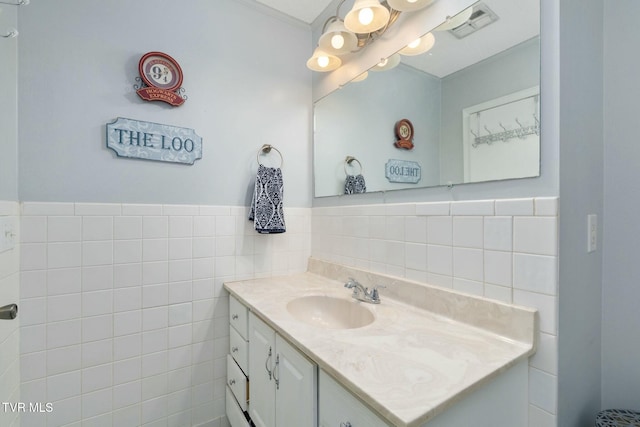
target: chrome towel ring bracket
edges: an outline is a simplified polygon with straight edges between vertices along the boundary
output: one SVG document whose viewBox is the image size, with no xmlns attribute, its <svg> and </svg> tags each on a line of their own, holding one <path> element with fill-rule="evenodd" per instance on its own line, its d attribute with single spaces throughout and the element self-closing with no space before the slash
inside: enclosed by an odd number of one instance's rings
<svg viewBox="0 0 640 427">
<path fill-rule="evenodd" d="M 272 149 L 273 150 L 277 152 L 280 158 L 280 163 L 279 168 L 282 168 L 283 164 L 283 157 L 280 151 L 275 147 L 269 144 L 264 144 L 260 149 L 257 154 L 256 158 L 259 165 L 263 165 L 260 160 L 260 156 L 270 154 Z"/>
<path fill-rule="evenodd" d="M 0 320 L 12 320 L 16 318 L 18 313 L 18 308 L 17 304 L 10 304 L 0 308 Z"/>
<path fill-rule="evenodd" d="M 352 167 L 353 167 L 352 163 L 355 162 L 359 165 L 360 171 L 356 174 L 354 175 L 362 175 L 363 173 L 363 167 L 359 160 L 352 156 L 348 156 L 345 158 L 344 167 L 345 175 L 349 176 L 350 175 L 347 170 L 347 166 Z"/>
</svg>

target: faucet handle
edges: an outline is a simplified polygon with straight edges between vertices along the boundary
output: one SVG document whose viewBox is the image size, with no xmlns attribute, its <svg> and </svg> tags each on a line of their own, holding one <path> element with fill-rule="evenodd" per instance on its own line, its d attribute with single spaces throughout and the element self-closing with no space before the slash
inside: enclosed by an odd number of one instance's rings
<svg viewBox="0 0 640 427">
<path fill-rule="evenodd" d="M 371 299 L 380 302 L 378 289 L 382 289 L 387 287 L 384 285 L 374 285 L 372 290 L 371 291 Z"/>
<path fill-rule="evenodd" d="M 354 287 L 357 283 L 357 281 L 355 279 L 350 277 L 346 283 L 345 282 L 344 287 L 349 288 L 350 288 Z"/>
</svg>

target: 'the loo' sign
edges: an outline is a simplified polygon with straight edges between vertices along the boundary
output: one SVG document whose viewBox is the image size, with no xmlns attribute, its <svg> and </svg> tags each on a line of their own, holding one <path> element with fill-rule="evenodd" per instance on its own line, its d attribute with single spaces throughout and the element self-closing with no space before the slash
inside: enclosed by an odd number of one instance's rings
<svg viewBox="0 0 640 427">
<path fill-rule="evenodd" d="M 106 125 L 107 147 L 113 150 L 120 157 L 125 157 L 159 161 L 189 164 L 193 165 L 195 161 L 202 158 L 202 138 L 196 134 L 193 129 L 123 118 L 120 117 L 115 121 Z"/>
</svg>

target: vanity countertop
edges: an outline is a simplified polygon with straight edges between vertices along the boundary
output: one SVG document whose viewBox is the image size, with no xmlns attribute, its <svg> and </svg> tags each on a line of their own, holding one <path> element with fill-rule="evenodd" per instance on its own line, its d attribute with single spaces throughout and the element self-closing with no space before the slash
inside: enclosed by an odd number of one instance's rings
<svg viewBox="0 0 640 427">
<path fill-rule="evenodd" d="M 344 281 L 331 276 L 349 274 L 368 287 L 372 284 L 360 278 L 372 280 L 371 274 L 348 268 L 331 271 L 327 276 L 309 272 L 294 275 L 224 283 L 225 288 L 252 311 L 297 347 L 324 370 L 334 377 L 393 425 L 411 427 L 420 426 L 470 392 L 535 352 L 535 310 L 498 303 L 446 290 L 408 282 L 413 298 L 403 302 L 401 290 L 404 280 L 386 277 L 387 289 L 381 291 L 381 304 L 361 303 L 374 313 L 376 320 L 365 327 L 354 329 L 328 329 L 309 325 L 294 318 L 286 308 L 290 301 L 301 296 L 322 295 L 353 301 L 350 290 L 344 288 Z M 450 314 L 463 309 L 465 315 L 478 321 L 466 322 L 441 313 L 441 308 L 453 302 L 456 308 L 445 307 Z M 424 297 L 447 299 L 450 295 L 451 301 L 435 301 L 435 309 L 431 310 L 417 306 Z M 376 275 L 375 279 L 384 282 L 385 276 Z M 483 313 L 468 313 L 481 308 Z M 490 317 L 486 323 L 481 319 L 486 316 Z M 513 334 L 508 328 L 517 328 Z"/>
</svg>

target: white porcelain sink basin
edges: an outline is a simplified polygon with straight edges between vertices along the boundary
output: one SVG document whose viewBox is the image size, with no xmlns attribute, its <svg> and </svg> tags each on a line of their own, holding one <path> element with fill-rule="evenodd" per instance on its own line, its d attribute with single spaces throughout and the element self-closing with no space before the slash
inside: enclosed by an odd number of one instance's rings
<svg viewBox="0 0 640 427">
<path fill-rule="evenodd" d="M 317 295 L 298 297 L 287 304 L 287 309 L 292 316 L 301 321 L 317 327 L 322 327 L 330 329 L 351 329 L 363 327 L 371 323 L 375 320 L 373 313 L 359 302 L 327 296 Z"/>
</svg>

